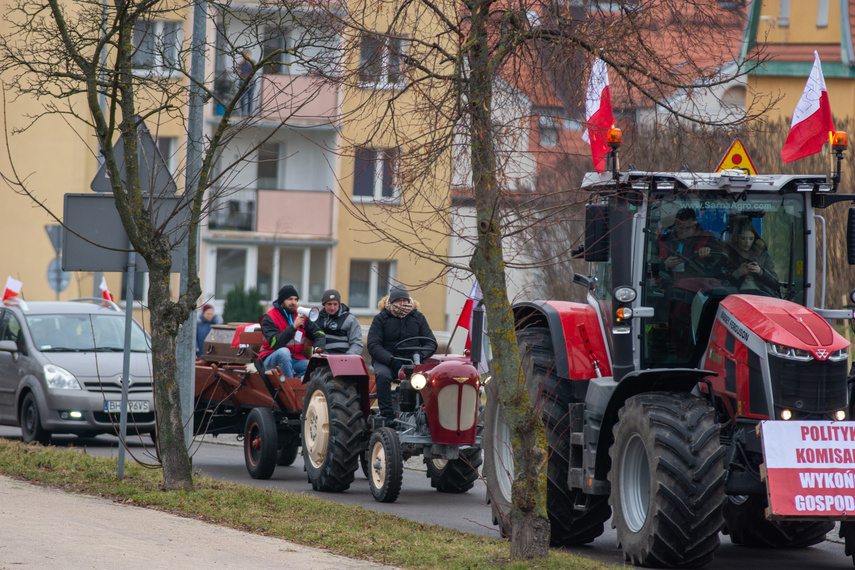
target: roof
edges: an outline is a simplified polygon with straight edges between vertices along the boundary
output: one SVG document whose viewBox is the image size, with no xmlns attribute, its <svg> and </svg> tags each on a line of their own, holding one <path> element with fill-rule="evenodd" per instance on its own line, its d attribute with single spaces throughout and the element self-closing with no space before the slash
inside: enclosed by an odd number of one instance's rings
<svg viewBox="0 0 855 570">
<path fill-rule="evenodd" d="M 5 302 L 2 306 L 7 308 L 16 307 L 24 314 L 85 314 L 106 313 L 123 315 L 124 313 L 117 305 L 113 304 L 107 305 L 103 299 L 93 298 L 84 299 L 69 301 L 30 301 L 22 302 L 20 299 L 15 302 Z"/>
</svg>

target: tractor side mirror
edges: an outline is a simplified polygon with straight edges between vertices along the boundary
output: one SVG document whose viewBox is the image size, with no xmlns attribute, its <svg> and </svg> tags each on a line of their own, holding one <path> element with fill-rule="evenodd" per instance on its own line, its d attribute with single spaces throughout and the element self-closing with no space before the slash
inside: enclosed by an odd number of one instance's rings
<svg viewBox="0 0 855 570">
<path fill-rule="evenodd" d="M 609 208 L 608 204 L 587 204 L 585 211 L 585 231 L 584 260 L 591 262 L 604 262 L 609 260 Z"/>
</svg>

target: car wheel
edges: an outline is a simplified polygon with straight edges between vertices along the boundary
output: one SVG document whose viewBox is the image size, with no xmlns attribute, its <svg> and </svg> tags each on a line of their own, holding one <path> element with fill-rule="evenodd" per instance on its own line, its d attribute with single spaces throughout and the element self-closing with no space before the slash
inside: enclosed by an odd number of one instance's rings
<svg viewBox="0 0 855 570">
<path fill-rule="evenodd" d="M 22 434 L 22 438 L 25 443 L 36 442 L 43 445 L 47 445 L 50 443 L 51 433 L 42 427 L 37 401 L 33 393 L 28 393 L 24 399 L 20 412 L 20 423 Z"/>
</svg>

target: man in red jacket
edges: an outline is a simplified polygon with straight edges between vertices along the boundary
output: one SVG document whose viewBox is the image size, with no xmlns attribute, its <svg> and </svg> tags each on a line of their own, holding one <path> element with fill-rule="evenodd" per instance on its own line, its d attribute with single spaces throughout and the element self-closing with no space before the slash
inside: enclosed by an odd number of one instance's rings
<svg viewBox="0 0 855 570">
<path fill-rule="evenodd" d="M 273 307 L 261 320 L 261 328 L 265 339 L 259 354 L 266 371 L 279 366 L 284 376 L 296 378 L 302 377 L 306 370 L 309 361 L 302 354 L 307 334 L 311 338 L 316 347 L 324 347 L 324 333 L 311 321 L 307 321 L 304 316 L 297 314 L 297 309 L 299 298 L 296 288 L 291 285 L 285 285 L 280 289 L 277 299 L 272 303 Z"/>
</svg>

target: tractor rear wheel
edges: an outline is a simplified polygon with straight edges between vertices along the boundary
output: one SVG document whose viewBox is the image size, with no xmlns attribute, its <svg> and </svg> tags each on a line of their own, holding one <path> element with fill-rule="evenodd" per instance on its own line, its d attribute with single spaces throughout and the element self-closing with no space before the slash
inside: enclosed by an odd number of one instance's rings
<svg viewBox="0 0 855 570">
<path fill-rule="evenodd" d="M 391 503 L 396 501 L 400 493 L 403 476 L 403 458 L 397 433 L 389 427 L 382 427 L 372 433 L 368 446 L 369 482 L 372 494 L 377 502 Z"/>
<path fill-rule="evenodd" d="M 719 535 L 723 523 L 722 512 L 725 472 L 723 466 L 724 451 L 719 440 L 719 427 L 714 418 L 714 411 L 707 401 L 685 394 L 663 393 L 646 393 L 629 398 L 619 412 L 618 421 L 614 428 L 614 443 L 610 451 L 612 466 L 610 471 L 612 520 L 626 560 L 635 565 L 665 567 L 698 567 L 710 562 L 720 544 Z"/>
<path fill-rule="evenodd" d="M 431 480 L 431 486 L 444 493 L 463 493 L 471 489 L 479 475 L 479 469 L 482 463 L 481 447 L 470 447 L 460 450 L 458 459 L 451 460 L 437 459 L 424 459 L 427 466 L 427 475 Z"/>
<path fill-rule="evenodd" d="M 307 385 L 303 404 L 302 425 L 302 440 L 303 456 L 308 478 L 314 490 L 326 492 L 344 492 L 354 480 L 354 474 L 358 466 L 358 454 L 364 446 L 364 426 L 363 415 L 359 405 L 359 395 L 354 383 L 332 376 L 329 369 L 315 370 Z"/>
<path fill-rule="evenodd" d="M 732 543 L 749 547 L 762 548 L 805 548 L 824 541 L 827 533 L 833 528 L 835 523 L 831 521 L 766 521 L 765 512 L 767 504 L 766 497 L 757 495 L 728 497 L 725 502 L 723 512 L 725 524 L 724 533 L 729 534 Z"/>
<path fill-rule="evenodd" d="M 547 483 L 547 511 L 551 527 L 550 541 L 555 547 L 590 543 L 603 533 L 604 524 L 610 515 L 610 509 L 605 496 L 585 495 L 580 490 L 567 487 L 570 454 L 568 408 L 572 400 L 570 382 L 560 379 L 555 371 L 555 359 L 549 329 L 531 327 L 517 333 L 522 364 L 530 394 L 537 399 L 544 419 L 548 446 Z M 503 411 L 496 398 L 495 390 L 488 383 L 482 444 L 484 449 L 484 474 L 487 485 L 487 501 L 492 507 L 494 524 L 498 525 L 503 536 L 510 537 L 511 489 L 514 477 L 514 470 L 511 431 L 505 420 Z"/>
<path fill-rule="evenodd" d="M 244 430 L 244 449 L 246 468 L 253 479 L 269 479 L 275 470 L 277 457 L 278 443 L 278 432 L 275 417 L 272 410 L 264 408 L 254 408 L 248 415 Z"/>
</svg>

